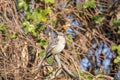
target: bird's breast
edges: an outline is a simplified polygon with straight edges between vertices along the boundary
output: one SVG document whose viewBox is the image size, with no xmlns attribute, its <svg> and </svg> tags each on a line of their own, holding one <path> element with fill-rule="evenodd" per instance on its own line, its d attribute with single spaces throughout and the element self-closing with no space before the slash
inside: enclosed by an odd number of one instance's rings
<svg viewBox="0 0 120 80">
<path fill-rule="evenodd" d="M 55 54 L 59 53 L 64 49 L 65 45 L 65 38 L 62 36 L 58 36 L 58 41 L 56 45 L 56 47 L 55 45 L 52 51 L 53 54 Z"/>
</svg>

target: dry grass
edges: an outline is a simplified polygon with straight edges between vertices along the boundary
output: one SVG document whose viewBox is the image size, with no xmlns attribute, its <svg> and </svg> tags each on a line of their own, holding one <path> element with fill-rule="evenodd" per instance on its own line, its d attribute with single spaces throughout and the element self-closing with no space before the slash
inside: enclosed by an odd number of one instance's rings
<svg viewBox="0 0 120 80">
<path fill-rule="evenodd" d="M 40 60 L 39 54 L 43 49 L 44 51 L 45 47 L 38 46 L 33 36 L 29 35 L 31 34 L 25 35 L 21 30 L 22 26 L 21 23 L 22 23 L 19 16 L 18 15 L 18 11 L 16 10 L 16 6 L 15 1 L 17 0 L 0 0 L 0 25 L 5 25 L 7 29 L 7 35 L 1 33 L 0 31 L 0 77 L 1 77 L 5 80 L 32 80 L 39 79 L 44 80 L 45 76 L 47 75 L 48 80 L 50 76 L 49 74 L 57 69 L 57 65 L 55 61 L 54 60 L 53 66 L 46 66 L 38 73 L 33 73 L 33 70 L 37 64 Z M 115 15 L 114 11 L 108 9 L 112 8 L 106 6 L 110 6 L 109 5 L 105 5 L 105 3 L 109 4 L 109 2 L 104 1 L 106 0 L 96 0 L 96 4 L 100 4 L 101 1 L 103 1 L 101 4 L 108 8 L 106 11 L 102 13 L 97 10 L 99 9 L 93 9 L 89 8 L 84 11 L 86 12 L 81 12 L 77 10 L 75 6 L 71 6 L 73 5 L 72 1 L 68 1 L 67 6 L 64 10 L 59 7 L 55 5 L 53 6 L 57 9 L 61 9 L 62 11 L 53 13 L 54 15 L 50 14 L 50 21 L 53 17 L 57 18 L 58 22 L 55 28 L 56 30 L 60 30 L 65 32 L 68 27 L 69 23 L 69 19 L 66 19 L 65 15 L 70 14 L 74 14 L 75 16 L 74 18 L 79 21 L 83 21 L 84 28 L 81 28 L 81 32 L 78 32 L 78 27 L 74 28 L 74 32 L 75 31 L 77 35 L 76 39 L 70 39 L 72 40 L 67 39 L 67 42 L 65 50 L 60 54 L 60 58 L 63 65 L 66 65 L 62 67 L 62 73 L 58 76 L 57 76 L 56 80 L 72 80 L 68 74 L 64 69 L 66 69 L 63 67 L 67 66 L 70 71 L 76 75 L 80 79 L 84 79 L 86 80 L 89 75 L 93 76 L 95 80 L 99 77 L 104 77 L 110 80 L 113 80 L 113 78 L 108 76 L 100 75 L 96 75 L 98 76 L 93 75 L 88 72 L 85 72 L 85 76 L 80 76 L 80 71 L 81 71 L 79 67 L 80 65 L 80 61 L 82 56 L 87 56 L 87 54 L 86 54 L 91 47 L 92 46 L 92 42 L 95 41 L 99 44 L 99 40 L 102 40 L 109 45 L 110 44 L 119 42 L 117 41 L 117 37 L 117 33 L 116 33 L 108 22 L 109 22 L 115 18 L 114 15 Z M 105 18 L 101 23 L 96 26 L 98 28 L 93 28 L 91 20 L 91 17 L 98 14 L 105 14 L 104 16 Z M 41 32 L 40 34 L 39 32 L 39 37 L 43 38 L 47 40 L 48 40 L 48 36 Z M 16 34 L 17 32 L 18 36 L 16 39 L 11 39 L 9 34 Z M 113 38 L 114 39 L 110 40 L 105 36 L 110 33 L 114 34 L 113 35 Z M 63 19 L 62 19 L 58 20 L 57 15 L 61 15 Z M 64 18 L 64 20 L 68 21 L 64 24 L 61 24 L 61 23 Z M 112 19 L 108 20 L 106 17 L 111 15 Z M 46 61 L 45 60 L 44 65 L 48 65 L 50 64 Z M 46 24 L 47 27 L 50 22 L 49 23 L 49 20 Z M 114 2 L 110 2 L 112 6 Z M 110 31 L 107 34 L 106 31 Z"/>
</svg>

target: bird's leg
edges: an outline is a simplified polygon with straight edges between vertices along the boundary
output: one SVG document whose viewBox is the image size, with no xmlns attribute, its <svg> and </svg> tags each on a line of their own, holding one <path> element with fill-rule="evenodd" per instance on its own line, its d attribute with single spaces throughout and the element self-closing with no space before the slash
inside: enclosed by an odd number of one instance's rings
<svg viewBox="0 0 120 80">
<path fill-rule="evenodd" d="M 61 70 L 60 70 L 62 66 L 61 63 L 60 59 L 58 55 L 55 55 L 55 59 L 58 65 L 58 70 L 57 68 L 55 76 L 58 76 L 61 72 Z"/>
<path fill-rule="evenodd" d="M 58 69 L 55 71 L 44 80 L 52 80 L 61 73 L 62 69 L 61 71 L 62 64 L 61 66 L 61 62 L 58 56 L 59 55 L 54 55 L 54 57 L 58 65 Z"/>
</svg>

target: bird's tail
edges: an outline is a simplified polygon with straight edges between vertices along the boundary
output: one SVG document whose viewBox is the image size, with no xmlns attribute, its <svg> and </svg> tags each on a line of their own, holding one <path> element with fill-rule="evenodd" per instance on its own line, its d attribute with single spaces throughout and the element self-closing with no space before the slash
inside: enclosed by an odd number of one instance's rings
<svg viewBox="0 0 120 80">
<path fill-rule="evenodd" d="M 46 58 L 46 56 L 43 57 L 43 58 L 38 64 L 35 69 L 35 72 L 39 71 L 39 70 L 42 66 L 42 64 Z"/>
</svg>

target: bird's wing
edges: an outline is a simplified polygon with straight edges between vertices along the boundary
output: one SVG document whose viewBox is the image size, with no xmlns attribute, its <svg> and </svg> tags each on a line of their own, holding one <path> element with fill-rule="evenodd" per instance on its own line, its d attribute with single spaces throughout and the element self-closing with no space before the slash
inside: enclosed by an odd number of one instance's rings
<svg viewBox="0 0 120 80">
<path fill-rule="evenodd" d="M 48 57 L 52 55 L 51 51 L 55 48 L 58 42 L 58 38 L 54 39 L 52 39 L 46 49 L 46 54 L 45 52 L 46 57 Z"/>
<path fill-rule="evenodd" d="M 46 52 L 43 58 L 38 64 L 36 67 L 35 71 L 38 71 L 41 67 L 44 60 L 52 55 L 51 51 L 53 50 L 57 43 L 56 39 L 55 41 L 54 39 L 53 42 L 50 42 L 47 47 L 46 50 Z"/>
</svg>

